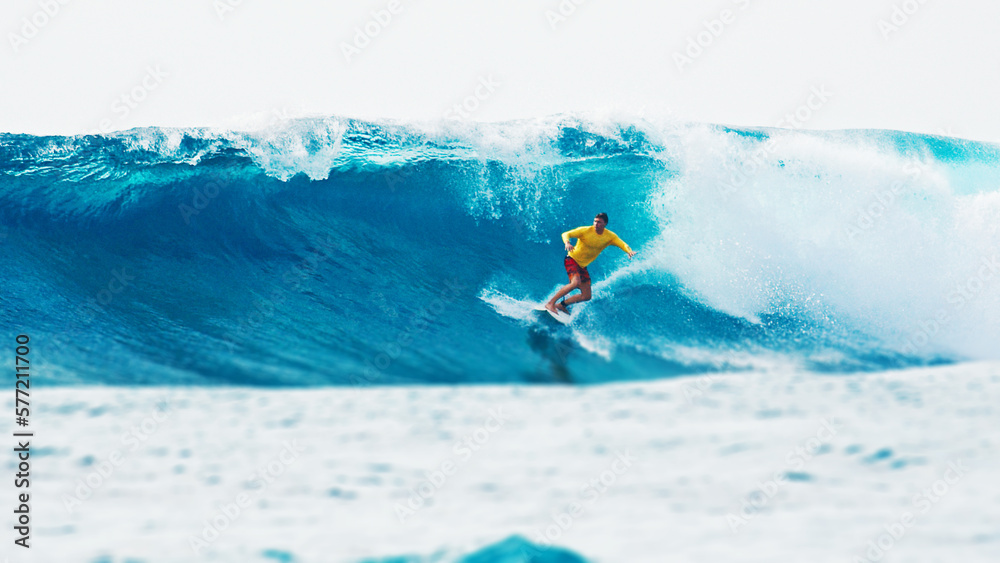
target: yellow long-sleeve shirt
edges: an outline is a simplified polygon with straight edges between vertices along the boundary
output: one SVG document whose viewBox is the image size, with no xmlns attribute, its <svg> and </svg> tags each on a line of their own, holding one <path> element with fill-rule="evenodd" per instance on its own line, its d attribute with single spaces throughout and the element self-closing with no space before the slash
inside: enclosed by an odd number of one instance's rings
<svg viewBox="0 0 1000 563">
<path fill-rule="evenodd" d="M 628 253 L 633 250 L 613 232 L 605 228 L 602 234 L 597 234 L 595 227 L 591 226 L 584 226 L 562 233 L 562 239 L 564 243 L 568 243 L 570 238 L 578 238 L 575 246 L 569 254 L 581 267 L 587 267 L 608 245 L 613 245 Z"/>
</svg>

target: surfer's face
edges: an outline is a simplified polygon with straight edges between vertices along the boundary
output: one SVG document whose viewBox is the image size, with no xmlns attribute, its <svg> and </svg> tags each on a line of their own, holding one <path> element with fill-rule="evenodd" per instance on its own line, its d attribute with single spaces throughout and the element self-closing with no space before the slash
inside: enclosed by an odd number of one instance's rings
<svg viewBox="0 0 1000 563">
<path fill-rule="evenodd" d="M 599 218 L 595 217 L 594 222 L 595 229 L 600 230 L 598 231 L 603 230 L 606 224 L 606 222 Z"/>
</svg>

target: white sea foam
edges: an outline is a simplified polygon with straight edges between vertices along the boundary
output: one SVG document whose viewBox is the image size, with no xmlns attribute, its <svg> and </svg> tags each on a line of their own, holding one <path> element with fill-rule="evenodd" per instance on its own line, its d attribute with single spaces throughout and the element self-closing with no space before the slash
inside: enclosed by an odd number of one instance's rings
<svg viewBox="0 0 1000 563">
<path fill-rule="evenodd" d="M 1000 250 L 1000 231 L 992 219 L 1000 215 L 1000 202 L 995 192 L 967 194 L 968 186 L 954 184 L 953 166 L 925 155 L 905 155 L 875 143 L 872 137 L 861 134 L 773 133 L 773 145 L 768 150 L 760 139 L 710 127 L 695 127 L 678 139 L 685 150 L 667 163 L 681 171 L 652 194 L 649 205 L 663 229 L 643 259 L 649 265 L 672 274 L 701 301 L 718 310 L 756 322 L 761 314 L 787 312 L 825 319 L 836 317 L 901 349 L 926 353 L 953 351 L 976 358 L 996 357 L 1000 326 L 986 319 L 1000 317 L 1000 271 L 993 272 Z M 969 295 L 959 304 L 955 288 L 969 285 Z"/>
<path fill-rule="evenodd" d="M 268 390 L 237 388 L 49 388 L 39 392 L 32 466 L 33 561 L 97 560 L 214 561 L 353 561 L 374 557 L 444 554 L 443 562 L 516 534 L 536 542 L 576 502 L 584 509 L 553 535 L 555 545 L 568 547 L 591 561 L 662 562 L 665 554 L 679 561 L 850 561 L 878 541 L 891 560 L 988 562 L 997 550 L 998 487 L 1000 424 L 994 398 L 1000 389 L 1000 365 L 969 364 L 925 369 L 830 377 L 800 372 L 717 374 L 641 383 L 587 387 L 449 386 Z M 879 539 L 907 511 L 916 519 L 901 539 Z M 207 522 L 223 528 L 196 557 L 190 539 L 204 537 Z M 398 509 L 421 490 L 425 503 L 401 521 Z M 939 484 L 951 463 L 969 468 L 957 478 Z M 235 517 L 222 517 L 237 501 L 242 493 L 249 501 Z M 475 450 L 460 444 L 488 424 L 492 431 L 480 432 Z M 930 487 L 935 499 L 915 506 L 913 499 Z M 611 465 L 619 455 L 627 455 L 631 465 Z M 584 487 L 595 480 L 605 483 L 591 493 Z M 143 439 L 124 441 L 137 427 Z M 13 499 L 12 480 L 4 487 Z"/>
</svg>

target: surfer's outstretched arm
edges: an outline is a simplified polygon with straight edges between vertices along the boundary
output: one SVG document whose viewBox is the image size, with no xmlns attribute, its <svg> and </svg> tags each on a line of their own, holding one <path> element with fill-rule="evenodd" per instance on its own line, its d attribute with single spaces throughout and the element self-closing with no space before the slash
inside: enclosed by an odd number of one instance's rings
<svg viewBox="0 0 1000 563">
<path fill-rule="evenodd" d="M 616 235 L 611 244 L 621 249 L 628 254 L 630 260 L 637 252 L 632 250 L 628 245 L 617 236 Z"/>
</svg>

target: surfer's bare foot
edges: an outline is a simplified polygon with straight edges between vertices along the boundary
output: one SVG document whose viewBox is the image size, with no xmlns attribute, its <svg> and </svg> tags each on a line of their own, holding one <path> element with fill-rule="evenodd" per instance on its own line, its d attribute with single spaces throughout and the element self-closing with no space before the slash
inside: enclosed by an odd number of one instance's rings
<svg viewBox="0 0 1000 563">
<path fill-rule="evenodd" d="M 561 302 L 555 303 L 555 307 L 561 312 L 567 314 L 569 314 L 568 308 Z"/>
<path fill-rule="evenodd" d="M 557 313 L 558 311 L 556 307 L 553 303 L 546 303 L 545 306 L 546 310 L 547 310 L 553 313 Z"/>
</svg>

